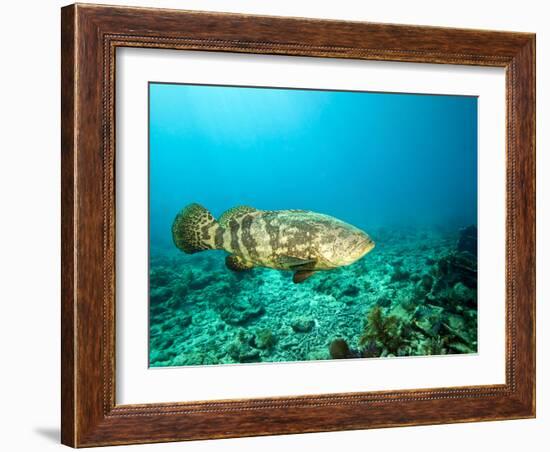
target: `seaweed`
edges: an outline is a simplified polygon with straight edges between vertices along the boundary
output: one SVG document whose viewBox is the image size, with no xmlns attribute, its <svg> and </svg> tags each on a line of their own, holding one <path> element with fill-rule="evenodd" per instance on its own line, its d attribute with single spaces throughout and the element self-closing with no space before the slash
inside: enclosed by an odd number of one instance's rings
<svg viewBox="0 0 550 452">
<path fill-rule="evenodd" d="M 374 343 L 383 347 L 390 353 L 396 353 L 401 346 L 405 345 L 406 341 L 401 336 L 401 323 L 398 317 L 393 315 L 384 315 L 380 306 L 376 306 L 370 310 L 367 316 L 363 333 L 359 341 L 359 346 L 364 346 L 373 340 Z"/>
<path fill-rule="evenodd" d="M 437 336 L 429 338 L 421 345 L 421 350 L 424 355 L 443 355 L 448 353 L 445 347 L 447 343 L 447 338 L 443 338 L 438 335 Z"/>
<path fill-rule="evenodd" d="M 369 340 L 365 345 L 364 343 L 364 347 L 361 352 L 361 356 L 365 358 L 369 358 L 378 357 L 381 355 L 382 351 L 381 347 L 377 345 L 376 341 L 372 340 Z"/>
<path fill-rule="evenodd" d="M 267 328 L 263 328 L 265 329 L 260 329 L 256 331 L 255 336 L 253 340 L 253 344 L 251 344 L 257 348 L 264 349 L 269 349 L 274 346 L 277 342 L 277 340 L 273 333 L 271 329 Z"/>
</svg>

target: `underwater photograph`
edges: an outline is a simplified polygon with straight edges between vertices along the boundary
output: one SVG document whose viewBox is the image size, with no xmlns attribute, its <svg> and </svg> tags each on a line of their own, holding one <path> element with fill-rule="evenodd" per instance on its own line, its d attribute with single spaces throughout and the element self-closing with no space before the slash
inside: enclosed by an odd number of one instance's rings
<svg viewBox="0 0 550 452">
<path fill-rule="evenodd" d="M 477 271 L 478 123 L 478 98 L 469 96 L 206 85 L 149 82 L 149 367 L 163 367 L 406 357 L 478 353 Z"/>
</svg>

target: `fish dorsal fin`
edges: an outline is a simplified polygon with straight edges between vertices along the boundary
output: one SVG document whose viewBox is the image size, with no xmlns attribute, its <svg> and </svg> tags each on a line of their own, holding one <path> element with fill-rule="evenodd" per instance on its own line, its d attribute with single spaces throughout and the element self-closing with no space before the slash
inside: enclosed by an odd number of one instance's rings
<svg viewBox="0 0 550 452">
<path fill-rule="evenodd" d="M 241 217 L 246 214 L 256 212 L 259 210 L 248 206 L 237 206 L 232 208 L 231 208 L 226 211 L 222 214 L 218 220 L 218 223 L 223 227 L 227 227 L 229 223 L 232 219 L 236 219 Z"/>
<path fill-rule="evenodd" d="M 280 264 L 282 264 L 293 270 L 310 270 L 314 268 L 317 261 L 314 259 L 304 259 L 291 256 L 284 255 L 277 258 Z"/>
</svg>

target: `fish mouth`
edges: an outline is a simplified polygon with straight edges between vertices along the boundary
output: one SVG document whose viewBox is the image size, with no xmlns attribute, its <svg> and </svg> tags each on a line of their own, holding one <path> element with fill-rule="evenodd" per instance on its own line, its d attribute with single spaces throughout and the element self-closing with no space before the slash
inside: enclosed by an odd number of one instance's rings
<svg viewBox="0 0 550 452">
<path fill-rule="evenodd" d="M 369 239 L 365 239 L 360 242 L 351 250 L 351 254 L 354 254 L 359 251 L 359 256 L 363 256 L 372 250 L 375 246 L 375 242 Z"/>
</svg>

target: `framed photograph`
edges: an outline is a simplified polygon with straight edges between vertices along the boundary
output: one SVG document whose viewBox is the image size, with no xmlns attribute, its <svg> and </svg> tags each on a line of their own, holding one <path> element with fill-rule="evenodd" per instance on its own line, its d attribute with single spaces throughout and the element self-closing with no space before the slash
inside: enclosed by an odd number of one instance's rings
<svg viewBox="0 0 550 452">
<path fill-rule="evenodd" d="M 534 34 L 75 4 L 62 8 L 62 443 L 78 447 L 535 417 L 535 38 Z"/>
</svg>

